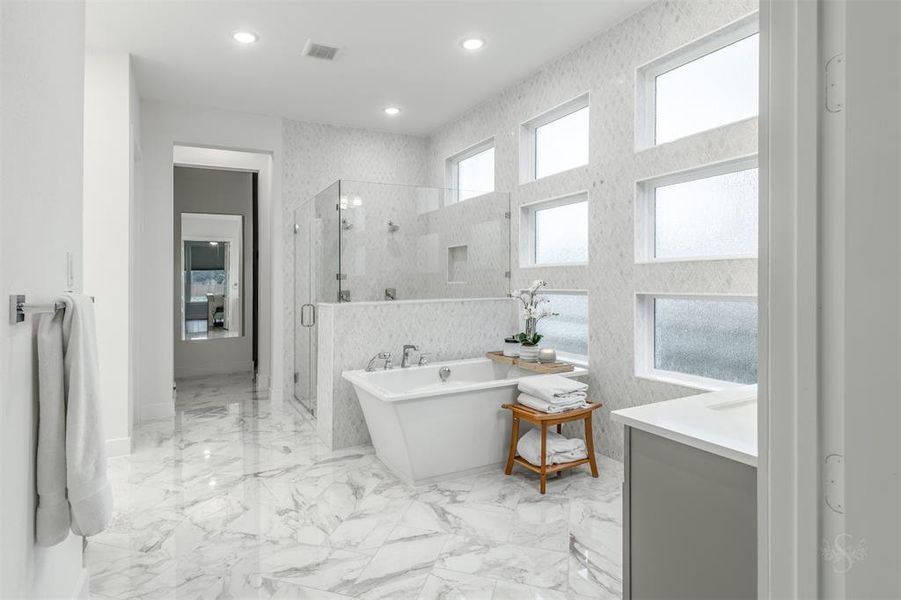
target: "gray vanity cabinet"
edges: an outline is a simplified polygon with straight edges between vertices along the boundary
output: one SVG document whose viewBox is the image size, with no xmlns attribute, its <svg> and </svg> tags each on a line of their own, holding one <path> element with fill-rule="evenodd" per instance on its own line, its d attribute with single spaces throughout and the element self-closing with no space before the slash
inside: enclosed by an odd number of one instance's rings
<svg viewBox="0 0 901 600">
<path fill-rule="evenodd" d="M 624 599 L 716 599 L 757 598 L 756 524 L 756 468 L 736 461 L 637 429 L 625 426 L 624 548 Z"/>
</svg>

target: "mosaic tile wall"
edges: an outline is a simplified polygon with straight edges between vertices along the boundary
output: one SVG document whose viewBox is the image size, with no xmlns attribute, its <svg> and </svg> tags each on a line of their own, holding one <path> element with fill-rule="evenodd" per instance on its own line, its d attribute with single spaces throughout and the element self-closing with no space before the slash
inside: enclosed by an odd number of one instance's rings
<svg viewBox="0 0 901 600">
<path fill-rule="evenodd" d="M 509 282 L 504 274 L 508 271 L 509 224 L 506 214 L 509 210 L 509 196 L 504 193 L 486 194 L 477 201 L 445 205 L 443 189 L 388 185 L 342 181 L 342 194 L 348 198 L 348 208 L 342 211 L 341 250 L 341 271 L 346 277 L 340 287 L 350 292 L 352 301 L 384 301 L 386 288 L 394 288 L 398 300 L 419 299 L 504 297 L 509 289 Z M 466 247 L 465 258 L 449 273 L 448 247 Z M 393 231 L 389 229 L 388 222 L 397 228 Z"/>
<path fill-rule="evenodd" d="M 622 427 L 611 422 L 609 411 L 694 394 L 695 390 L 634 377 L 634 294 L 640 292 L 757 293 L 757 260 L 703 261 L 646 265 L 634 263 L 634 194 L 636 180 L 757 152 L 757 119 L 745 121 L 638 152 L 634 149 L 634 122 L 635 68 L 757 9 L 757 2 L 748 0 L 659 2 L 636 14 L 518 84 L 440 129 L 430 139 L 429 185 L 443 185 L 446 157 L 493 135 L 496 142 L 496 189 L 510 191 L 513 216 L 512 284 L 519 287 L 541 277 L 560 289 L 587 289 L 590 303 L 590 366 L 593 395 L 606 404 L 595 430 L 596 446 L 609 456 L 622 459 Z M 589 266 L 552 268 L 518 268 L 519 205 L 585 190 L 589 191 Z M 586 92 L 590 91 L 590 165 L 519 185 L 519 131 L 522 121 Z"/>
<path fill-rule="evenodd" d="M 516 326 L 515 308 L 512 299 L 489 300 L 436 300 L 417 302 L 395 302 L 332 304 L 320 304 L 319 328 L 318 416 L 317 428 L 320 437 L 333 449 L 369 443 L 370 437 L 358 400 L 351 384 L 342 378 L 341 371 L 364 368 L 371 357 L 382 351 L 391 351 L 396 367 L 401 363 L 400 351 L 404 344 L 416 344 L 435 362 L 482 356 L 487 349 L 500 348 L 500 343 Z"/>
</svg>

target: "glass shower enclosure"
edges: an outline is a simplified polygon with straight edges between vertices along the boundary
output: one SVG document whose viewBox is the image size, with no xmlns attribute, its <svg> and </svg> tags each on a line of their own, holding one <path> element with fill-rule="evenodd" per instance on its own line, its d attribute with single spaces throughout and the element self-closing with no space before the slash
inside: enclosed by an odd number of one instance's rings
<svg viewBox="0 0 901 600">
<path fill-rule="evenodd" d="M 381 302 L 451 298 L 494 298 L 506 296 L 510 292 L 511 227 L 509 194 L 501 192 L 482 192 L 345 180 L 338 180 L 295 210 L 294 279 L 294 396 L 305 408 L 316 414 L 317 308 L 318 303 Z"/>
</svg>

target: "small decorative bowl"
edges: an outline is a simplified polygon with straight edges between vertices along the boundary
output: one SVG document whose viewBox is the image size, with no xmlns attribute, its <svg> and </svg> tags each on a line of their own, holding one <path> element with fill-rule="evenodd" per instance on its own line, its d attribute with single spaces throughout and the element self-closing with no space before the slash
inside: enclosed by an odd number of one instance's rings
<svg viewBox="0 0 901 600">
<path fill-rule="evenodd" d="M 538 352 L 537 358 L 540 363 L 553 363 L 557 361 L 557 357 L 556 350 L 552 348 L 541 348 Z"/>
</svg>

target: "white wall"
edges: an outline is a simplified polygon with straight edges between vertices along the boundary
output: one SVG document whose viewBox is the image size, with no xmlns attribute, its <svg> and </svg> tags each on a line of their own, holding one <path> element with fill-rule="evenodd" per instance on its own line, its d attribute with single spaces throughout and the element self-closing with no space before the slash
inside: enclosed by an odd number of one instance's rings
<svg viewBox="0 0 901 600">
<path fill-rule="evenodd" d="M 173 319 L 173 149 L 176 144 L 267 153 L 272 155 L 273 171 L 270 206 L 261 205 L 259 213 L 259 234 L 262 241 L 259 280 L 260 294 L 259 339 L 260 373 L 264 382 L 270 381 L 275 398 L 282 389 L 281 362 L 270 358 L 282 356 L 282 327 L 271 327 L 271 315 L 282 315 L 282 281 L 271 274 L 281 272 L 281 225 L 273 222 L 274 215 L 281 215 L 281 120 L 277 118 L 218 110 L 175 105 L 153 101 L 142 101 L 141 106 L 142 191 L 136 206 L 138 227 L 135 269 L 140 275 L 136 288 L 136 362 L 137 406 L 142 420 L 171 415 L 174 408 L 172 397 L 174 349 Z M 272 260 L 263 259 L 266 253 Z"/>
<path fill-rule="evenodd" d="M 0 150 L 0 288 L 5 303 L 8 293 L 25 293 L 31 302 L 48 302 L 54 295 L 66 289 L 66 251 L 73 252 L 77 290 L 81 290 L 82 238 L 82 199 L 84 32 L 84 7 L 82 2 L 51 3 L 4 0 L 0 5 Z M 73 536 L 57 546 L 47 549 L 34 547 L 35 467 L 37 404 L 34 319 L 12 327 L 5 316 L 0 321 L 0 547 L 0 598 L 43 598 L 76 596 L 82 587 L 81 539 Z"/>
<path fill-rule="evenodd" d="M 132 417 L 132 344 L 131 340 L 133 303 L 132 286 L 137 274 L 132 271 L 132 225 L 134 205 L 134 133 L 138 116 L 134 111 L 134 87 L 129 54 L 88 50 L 85 57 L 84 162 L 84 291 L 95 298 L 102 409 L 108 456 L 130 453 Z"/>
<path fill-rule="evenodd" d="M 612 410 L 693 394 L 698 390 L 635 377 L 634 358 L 634 316 L 636 292 L 756 294 L 757 259 L 636 264 L 634 253 L 635 184 L 638 180 L 757 152 L 757 119 L 746 120 L 641 151 L 634 150 L 635 68 L 756 10 L 756 0 L 728 0 L 712 3 L 689 0 L 678 2 L 658 2 L 637 13 L 519 83 L 448 124 L 429 138 L 429 185 L 444 186 L 446 158 L 484 139 L 495 137 L 496 189 L 511 192 L 512 218 L 512 287 L 524 287 L 537 278 L 547 280 L 553 288 L 587 290 L 589 301 L 589 380 L 593 394 L 604 403 L 595 427 L 596 446 L 605 454 L 622 459 L 622 427 L 608 419 Z M 589 198 L 589 264 L 582 266 L 520 268 L 520 205 L 588 190 Z M 590 91 L 590 164 L 520 185 L 519 129 L 523 122 L 585 92 Z"/>
</svg>

